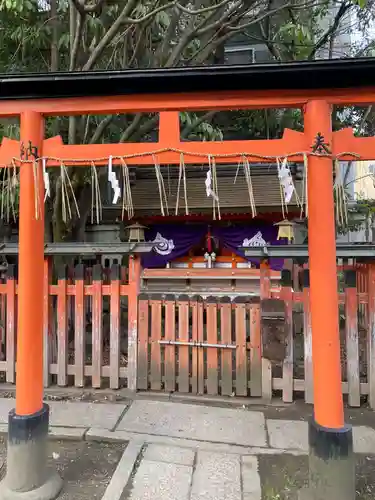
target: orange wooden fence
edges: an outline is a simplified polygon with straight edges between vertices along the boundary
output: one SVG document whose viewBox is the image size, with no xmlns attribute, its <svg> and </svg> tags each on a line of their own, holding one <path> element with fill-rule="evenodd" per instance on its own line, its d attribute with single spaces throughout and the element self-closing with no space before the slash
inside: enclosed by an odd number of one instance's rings
<svg viewBox="0 0 375 500">
<path fill-rule="evenodd" d="M 313 402 L 312 348 L 311 322 L 309 304 L 309 287 L 308 270 L 302 271 L 303 291 L 295 292 L 291 286 L 285 286 L 276 292 L 270 292 L 270 272 L 266 265 L 261 267 L 261 298 L 282 298 L 286 304 L 287 343 L 285 360 L 281 364 L 262 358 L 260 301 L 256 298 L 239 297 L 207 298 L 169 295 L 165 297 L 142 294 L 139 298 L 138 367 L 138 389 L 213 395 L 262 396 L 268 400 L 278 391 L 286 403 L 302 397 L 309 403 Z M 350 406 L 360 406 L 362 397 L 367 396 L 371 406 L 375 408 L 375 359 L 374 344 L 375 320 L 375 266 L 371 265 L 366 268 L 368 292 L 359 292 L 357 285 L 357 273 L 353 268 L 345 271 L 344 292 L 339 294 L 342 371 L 342 388 Z M 361 306 L 365 308 L 369 320 L 367 325 L 360 327 L 358 319 Z M 298 334 L 293 326 L 299 313 L 303 315 L 303 333 Z"/>
<path fill-rule="evenodd" d="M 97 264 L 90 270 L 79 264 L 73 274 L 65 267 L 59 270 L 57 281 L 53 284 L 50 260 L 45 260 L 45 281 L 44 290 L 35 290 L 35 293 L 44 293 L 44 383 L 46 387 L 54 383 L 61 387 L 72 385 L 79 387 L 90 386 L 94 388 L 107 387 L 115 389 L 125 386 L 135 389 L 136 377 L 136 339 L 131 336 L 137 331 L 137 298 L 139 289 L 140 271 L 139 261 L 130 258 L 129 275 L 118 265 L 114 265 L 108 270 Z M 3 381 L 14 383 L 16 371 L 17 288 L 14 266 L 9 266 L 6 281 L 0 285 L 1 304 L 5 312 L 2 319 L 5 330 L 2 346 L 2 359 L 0 363 L 0 375 Z M 126 311 L 127 315 L 121 314 L 121 304 Z M 127 344 L 121 350 L 121 342 Z"/>
<path fill-rule="evenodd" d="M 45 308 L 44 337 L 44 385 L 102 387 L 179 392 L 196 394 L 252 396 L 270 399 L 278 391 L 285 402 L 303 397 L 308 403 L 313 401 L 312 368 L 312 339 L 309 306 L 308 270 L 302 271 L 303 279 L 296 280 L 305 284 L 301 290 L 285 285 L 277 291 L 270 289 L 271 272 L 265 264 L 260 267 L 260 297 L 238 297 L 206 298 L 172 294 L 165 296 L 139 294 L 140 278 L 140 267 L 138 259 L 130 259 L 129 270 L 115 265 L 109 270 L 97 265 L 90 269 L 79 264 L 71 274 L 63 268 L 53 282 L 50 262 L 45 260 L 45 284 L 43 293 Z M 359 406 L 364 397 L 375 409 L 375 265 L 344 266 L 345 280 L 341 282 L 339 295 L 343 390 L 351 406 Z M 0 380 L 14 384 L 16 373 L 17 284 L 14 266 L 9 266 L 7 278 L 0 283 L 0 311 L 1 341 Z M 278 363 L 262 358 L 260 298 L 281 297 L 286 303 L 287 341 L 285 362 Z M 297 320 L 304 326 L 300 333 L 296 327 Z"/>
</svg>

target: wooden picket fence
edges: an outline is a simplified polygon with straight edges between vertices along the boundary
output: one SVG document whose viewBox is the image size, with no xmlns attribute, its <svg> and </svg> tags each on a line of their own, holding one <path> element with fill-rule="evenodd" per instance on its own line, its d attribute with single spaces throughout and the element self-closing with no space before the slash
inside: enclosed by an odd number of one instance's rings
<svg viewBox="0 0 375 500">
<path fill-rule="evenodd" d="M 71 270 L 65 267 L 60 269 L 55 283 L 53 283 L 51 262 L 46 259 L 44 292 L 35 290 L 35 293 L 44 293 L 44 386 L 55 384 L 61 387 L 72 385 L 79 387 L 89 386 L 95 388 L 108 387 L 115 389 L 125 386 L 135 390 L 136 372 L 137 299 L 139 284 L 140 269 L 138 261 L 130 262 L 129 271 L 116 264 L 109 269 L 98 265 L 88 268 L 81 264 Z M 7 277 L 0 285 L 0 312 L 2 320 L 2 359 L 0 363 L 0 376 L 2 381 L 14 383 L 16 375 L 17 289 L 17 282 L 14 266 L 9 266 Z M 121 304 L 126 301 L 127 322 L 122 321 Z M 121 354 L 121 338 L 126 340 L 126 347 Z M 108 319 L 106 329 L 105 314 Z"/>
<path fill-rule="evenodd" d="M 302 397 L 307 402 L 313 402 L 312 367 L 312 342 L 309 303 L 308 269 L 302 271 L 302 279 L 294 280 L 304 284 L 301 290 L 290 285 L 271 290 L 271 275 L 267 266 L 262 265 L 260 272 L 260 297 L 208 297 L 177 295 L 160 296 L 139 294 L 141 270 L 138 259 L 131 259 L 128 269 L 114 265 L 110 270 L 97 265 L 90 268 L 79 264 L 72 272 L 64 268 L 53 280 L 50 260 L 45 261 L 44 305 L 45 309 L 44 334 L 44 383 L 46 387 L 50 385 L 117 389 L 121 388 L 229 396 L 233 395 L 272 398 L 279 393 L 286 402 Z M 359 406 L 366 398 L 375 409 L 375 264 L 340 267 L 339 292 L 342 358 L 343 393 L 347 395 L 349 406 Z M 1 341 L 0 380 L 14 384 L 16 375 L 17 279 L 14 266 L 10 266 L 7 277 L 0 282 L 0 315 Z M 274 297 L 285 300 L 288 337 L 285 360 L 281 364 L 262 358 L 262 335 L 261 300 Z M 303 321 L 303 332 L 299 334 L 294 326 L 297 318 Z"/>
<path fill-rule="evenodd" d="M 291 402 L 297 397 L 303 397 L 306 402 L 313 403 L 312 346 L 308 269 L 302 271 L 303 290 L 296 292 L 291 285 L 281 287 L 279 291 L 271 291 L 268 267 L 262 267 L 261 272 L 261 297 L 209 298 L 170 295 L 164 296 L 141 294 L 139 298 L 138 365 L 137 389 L 228 396 L 261 396 L 269 400 L 279 391 L 284 402 Z M 367 276 L 365 293 L 358 290 L 358 274 L 353 266 L 345 270 L 345 280 L 342 284 L 343 290 L 339 295 L 342 374 L 342 389 L 351 407 L 359 406 L 366 395 L 372 408 L 375 408 L 375 266 L 370 265 L 360 271 Z M 260 298 L 272 298 L 284 299 L 286 307 L 286 321 L 288 334 L 285 360 L 281 363 L 274 363 L 262 357 Z M 303 334 L 295 335 L 294 321 L 297 314 L 303 314 Z"/>
</svg>

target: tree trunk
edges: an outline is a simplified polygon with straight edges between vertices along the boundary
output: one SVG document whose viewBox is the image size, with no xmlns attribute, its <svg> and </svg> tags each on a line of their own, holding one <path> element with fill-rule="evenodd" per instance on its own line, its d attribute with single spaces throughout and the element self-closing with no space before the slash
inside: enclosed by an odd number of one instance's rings
<svg viewBox="0 0 375 500">
<path fill-rule="evenodd" d="M 58 61 L 59 57 L 58 48 L 58 37 L 59 39 L 58 32 L 59 22 L 57 14 L 58 14 L 58 0 L 50 0 L 50 4 L 51 8 L 50 13 L 50 17 L 52 30 L 51 51 L 50 72 L 58 72 Z"/>
<path fill-rule="evenodd" d="M 69 21 L 70 43 L 70 56 L 71 58 L 70 69 L 72 72 L 75 68 L 72 65 L 72 60 L 75 40 L 77 19 L 77 11 L 71 1 L 70 4 L 70 14 Z M 68 138 L 69 144 L 74 144 L 76 140 L 77 121 L 75 116 L 69 116 L 69 127 Z"/>
</svg>

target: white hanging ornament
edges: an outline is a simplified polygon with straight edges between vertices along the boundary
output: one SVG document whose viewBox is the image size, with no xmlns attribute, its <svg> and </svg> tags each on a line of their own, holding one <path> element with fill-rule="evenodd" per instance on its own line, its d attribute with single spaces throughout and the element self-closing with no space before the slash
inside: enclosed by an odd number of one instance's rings
<svg viewBox="0 0 375 500">
<path fill-rule="evenodd" d="M 288 204 L 291 200 L 295 189 L 292 177 L 288 163 L 287 158 L 283 158 L 285 159 L 280 163 L 277 159 L 278 178 L 283 191 L 285 203 Z"/>
<path fill-rule="evenodd" d="M 212 188 L 212 174 L 210 169 L 209 169 L 206 174 L 206 178 L 205 182 L 207 198 L 208 197 L 212 196 L 211 197 L 218 201 L 218 198 Z"/>
<path fill-rule="evenodd" d="M 117 204 L 119 199 L 121 196 L 121 189 L 119 185 L 119 182 L 116 176 L 116 174 L 113 170 L 113 160 L 112 156 L 109 157 L 108 168 L 108 180 L 111 184 L 111 186 L 113 190 L 113 195 L 112 204 Z"/>
<path fill-rule="evenodd" d="M 49 174 L 46 169 L 46 159 L 44 158 L 43 157 L 42 162 L 43 176 L 45 192 L 44 201 L 45 201 L 47 197 L 50 197 L 50 183 Z"/>
</svg>

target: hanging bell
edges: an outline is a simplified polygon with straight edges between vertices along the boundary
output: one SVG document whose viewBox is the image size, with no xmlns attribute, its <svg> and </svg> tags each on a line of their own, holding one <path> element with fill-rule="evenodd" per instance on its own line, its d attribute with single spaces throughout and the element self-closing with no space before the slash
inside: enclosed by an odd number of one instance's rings
<svg viewBox="0 0 375 500">
<path fill-rule="evenodd" d="M 278 226 L 278 231 L 277 240 L 283 239 L 287 239 L 289 243 L 293 241 L 294 241 L 294 223 L 286 219 L 283 220 L 273 225 Z"/>
</svg>

